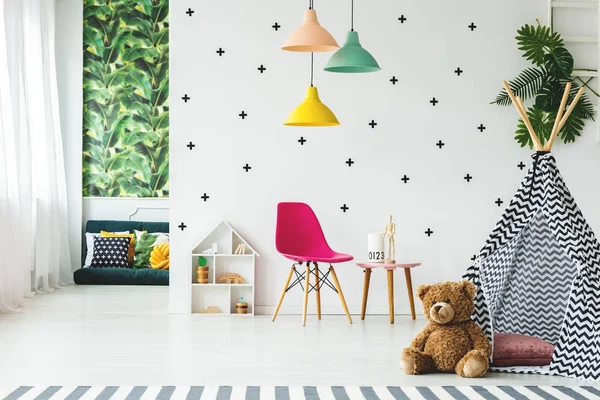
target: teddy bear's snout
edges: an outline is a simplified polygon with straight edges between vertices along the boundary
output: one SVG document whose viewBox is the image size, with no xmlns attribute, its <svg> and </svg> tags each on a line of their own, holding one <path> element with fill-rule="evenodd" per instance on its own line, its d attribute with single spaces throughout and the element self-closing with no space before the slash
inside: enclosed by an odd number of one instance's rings
<svg viewBox="0 0 600 400">
<path fill-rule="evenodd" d="M 444 324 L 448 323 L 452 321 L 455 315 L 454 308 L 449 304 L 444 302 L 440 302 L 433 305 L 430 311 L 430 315 L 432 319 L 436 322 L 440 324 Z"/>
</svg>

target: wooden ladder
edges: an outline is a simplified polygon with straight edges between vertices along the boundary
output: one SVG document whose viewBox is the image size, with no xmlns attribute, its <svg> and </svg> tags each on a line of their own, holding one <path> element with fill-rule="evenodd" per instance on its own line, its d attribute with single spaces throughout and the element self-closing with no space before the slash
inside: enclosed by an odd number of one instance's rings
<svg viewBox="0 0 600 400">
<path fill-rule="evenodd" d="M 548 0 L 548 23 L 552 30 L 554 30 L 556 10 L 563 9 L 585 9 L 592 13 L 596 13 L 598 24 L 597 36 L 565 36 L 561 35 L 566 44 L 570 43 L 587 44 L 590 46 L 596 45 L 598 49 L 597 52 L 597 65 L 596 69 L 573 69 L 572 77 L 576 77 L 579 84 L 587 84 L 596 78 L 597 88 L 600 89 L 600 84 L 598 82 L 600 67 L 600 0 L 576 1 L 558 1 Z M 597 100 L 596 107 L 596 119 L 600 118 L 600 99 Z M 598 128 L 596 141 L 600 142 L 600 123 L 597 123 Z M 599 97 L 590 92 L 590 99 Z"/>
</svg>

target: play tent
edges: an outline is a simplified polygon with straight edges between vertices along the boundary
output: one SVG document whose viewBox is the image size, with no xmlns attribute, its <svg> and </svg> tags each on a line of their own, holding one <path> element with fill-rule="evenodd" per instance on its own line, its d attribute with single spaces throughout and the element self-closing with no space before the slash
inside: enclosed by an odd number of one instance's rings
<svg viewBox="0 0 600 400">
<path fill-rule="evenodd" d="M 472 265 L 462 278 L 472 281 L 477 287 L 473 319 L 493 341 L 494 332 L 514 333 L 538 337 L 556 345 L 551 364 L 545 367 L 528 367 L 494 368 L 498 371 L 553 374 L 600 381 L 600 245 L 576 204 L 565 184 L 550 150 L 553 141 L 581 94 L 580 90 L 563 117 L 561 112 L 566 104 L 566 93 L 551 138 L 544 147 L 531 128 L 530 133 L 537 151 L 533 156 L 533 163 L 516 193 Z M 514 96 L 505 82 L 505 87 L 526 124 L 522 102 Z"/>
</svg>

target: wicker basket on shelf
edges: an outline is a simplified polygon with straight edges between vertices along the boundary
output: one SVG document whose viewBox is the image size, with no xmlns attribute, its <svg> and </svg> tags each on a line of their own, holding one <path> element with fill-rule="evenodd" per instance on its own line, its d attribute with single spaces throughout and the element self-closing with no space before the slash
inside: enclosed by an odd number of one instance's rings
<svg viewBox="0 0 600 400">
<path fill-rule="evenodd" d="M 207 259 L 201 256 L 198 259 L 198 265 L 196 269 L 197 278 L 197 282 L 200 284 L 207 284 L 209 279 L 208 280 L 209 272 L 209 268 L 207 265 Z"/>
</svg>

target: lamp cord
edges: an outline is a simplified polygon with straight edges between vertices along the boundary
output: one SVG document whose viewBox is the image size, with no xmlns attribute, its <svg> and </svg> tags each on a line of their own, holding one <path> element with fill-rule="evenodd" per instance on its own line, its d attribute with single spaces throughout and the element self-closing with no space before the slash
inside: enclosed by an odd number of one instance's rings
<svg viewBox="0 0 600 400">
<path fill-rule="evenodd" d="M 313 5 L 313 0 L 309 0 L 309 10 L 312 10 L 314 6 Z"/>
<path fill-rule="evenodd" d="M 354 31 L 354 0 L 351 0 L 351 31 Z"/>
<path fill-rule="evenodd" d="M 311 87 L 313 87 L 313 80 L 314 70 L 313 72 L 314 64 L 314 54 L 315 53 L 311 52 L 311 73 L 310 77 L 311 81 L 310 82 Z"/>
</svg>

